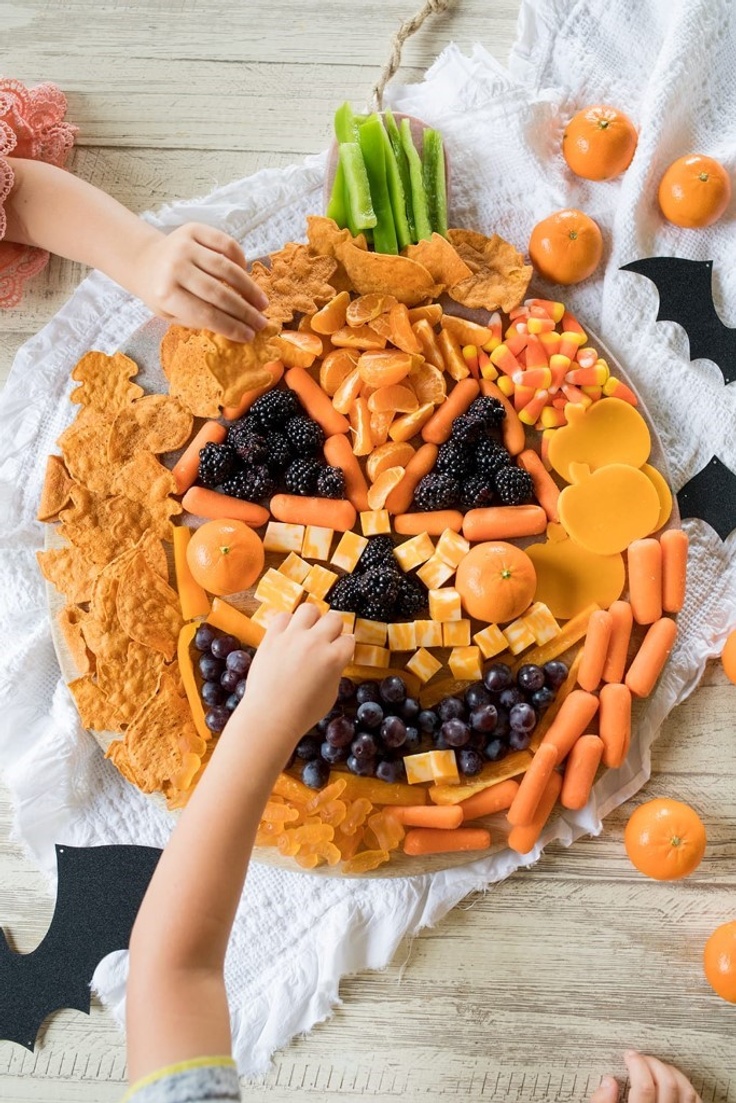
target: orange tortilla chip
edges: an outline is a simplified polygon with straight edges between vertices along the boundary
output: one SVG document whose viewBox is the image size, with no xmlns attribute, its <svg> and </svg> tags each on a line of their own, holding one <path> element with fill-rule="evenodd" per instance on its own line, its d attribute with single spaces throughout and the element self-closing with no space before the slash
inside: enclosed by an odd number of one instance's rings
<svg viewBox="0 0 736 1103">
<path fill-rule="evenodd" d="M 481 308 L 492 311 L 498 309 L 508 312 L 517 306 L 526 293 L 533 271 L 531 265 L 525 265 L 523 256 L 509 243 L 495 234 L 489 238 L 475 231 L 452 229 L 448 231 L 449 240 L 472 272 L 471 276 L 449 288 L 448 293 L 454 300 L 470 308 Z"/>
<path fill-rule="evenodd" d="M 222 405 L 226 407 L 237 405 L 246 392 L 271 384 L 273 376 L 263 365 L 278 358 L 278 351 L 272 339 L 276 336 L 279 327 L 271 325 L 256 333 L 252 341 L 244 343 L 232 341 L 218 334 L 208 334 L 212 348 L 206 350 L 204 354 L 206 365 L 222 389 Z"/>
<path fill-rule="evenodd" d="M 365 251 L 350 243 L 339 246 L 339 258 L 345 269 L 355 291 L 362 295 L 373 293 L 391 294 L 399 301 L 411 307 L 435 296 L 438 290 L 430 273 L 423 265 L 406 257 Z"/>
<path fill-rule="evenodd" d="M 81 626 L 87 614 L 77 604 L 68 604 L 57 613 L 57 622 L 68 651 L 80 676 L 91 673 L 94 656 L 87 648 Z"/>
<path fill-rule="evenodd" d="M 173 539 L 171 517 L 182 513 L 181 503 L 171 496 L 176 493 L 176 483 L 170 470 L 162 465 L 151 452 L 140 451 L 113 476 L 111 487 L 112 493 L 121 495 L 144 506 L 149 513 L 151 531 L 161 539 L 169 541 Z"/>
<path fill-rule="evenodd" d="M 272 321 L 283 322 L 291 320 L 296 312 L 308 314 L 314 313 L 334 297 L 336 289 L 330 281 L 337 268 L 337 261 L 332 257 L 314 255 L 308 246 L 291 242 L 270 257 L 270 268 L 256 261 L 252 266 L 250 275 L 268 297 L 270 303 L 263 313 Z"/>
<path fill-rule="evenodd" d="M 100 688 L 89 674 L 68 683 L 68 687 L 74 698 L 82 724 L 85 728 L 100 732 L 120 731 L 120 722 L 115 711 Z"/>
<path fill-rule="evenodd" d="M 167 379 L 171 379 L 171 367 L 174 355 L 180 344 L 184 343 L 193 335 L 199 332 L 173 323 L 167 329 L 160 343 L 160 361 L 163 372 Z"/>
<path fill-rule="evenodd" d="M 121 464 L 134 457 L 138 450 L 147 450 L 156 453 L 170 452 L 183 446 L 188 440 L 192 431 L 193 421 L 191 413 L 180 404 L 177 399 L 166 395 L 151 394 L 137 400 L 118 412 L 114 419 L 108 443 L 108 457 L 111 462 Z"/>
<path fill-rule="evenodd" d="M 113 415 L 104 413 L 93 407 L 83 406 L 74 422 L 62 433 L 57 442 L 61 450 L 66 468 L 74 481 L 92 491 L 102 494 L 108 493 L 112 472 L 107 456 L 109 438 L 113 422 Z"/>
<path fill-rule="evenodd" d="M 65 508 L 59 516 L 63 526 L 63 535 L 73 544 L 85 553 L 90 560 L 101 565 L 107 564 L 121 552 L 133 547 L 141 538 L 149 526 L 150 518 L 146 510 L 140 504 L 122 496 L 103 498 L 93 494 L 83 487 L 74 485 L 71 492 L 72 506 Z"/>
<path fill-rule="evenodd" d="M 90 351 L 83 356 L 72 371 L 71 378 L 82 384 L 69 395 L 71 402 L 91 407 L 107 413 L 116 412 L 144 394 L 143 388 L 129 381 L 138 373 L 138 365 L 131 359 L 119 352 L 110 356 L 98 351 Z"/>
<path fill-rule="evenodd" d="M 183 624 L 178 595 L 151 567 L 143 553 L 138 550 L 125 567 L 119 581 L 116 598 L 117 615 L 122 628 L 130 638 L 163 654 L 170 662 L 176 653 L 177 638 Z"/>
<path fill-rule="evenodd" d="M 100 572 L 100 565 L 95 563 L 79 548 L 71 546 L 40 551 L 35 554 L 44 578 L 53 584 L 58 591 L 63 594 L 70 603 L 84 603 L 91 599 L 95 580 Z"/>
<path fill-rule="evenodd" d="M 68 503 L 70 499 L 70 492 L 73 482 L 61 456 L 55 455 L 48 455 L 46 470 L 37 516 L 38 520 L 44 522 L 55 520 L 59 513 Z"/>
<path fill-rule="evenodd" d="M 404 255 L 424 266 L 438 285 L 450 287 L 472 276 L 472 270 L 461 258 L 451 243 L 439 233 L 433 233 L 431 238 L 422 240 L 405 248 Z"/>
<path fill-rule="evenodd" d="M 209 334 L 195 331 L 186 341 L 179 344 L 174 352 L 171 360 L 169 377 L 170 381 L 169 392 L 188 410 L 197 417 L 218 417 L 223 400 L 223 388 L 207 364 L 206 353 L 214 351 L 215 346 Z"/>
<path fill-rule="evenodd" d="M 367 242 L 364 234 L 353 237 L 347 228 L 341 229 L 333 219 L 322 216 L 307 216 L 307 234 L 309 245 L 313 252 L 321 256 L 327 256 L 337 259 L 337 248 L 348 241 L 360 249 L 367 250 Z"/>
<path fill-rule="evenodd" d="M 122 664 L 116 659 L 105 659 L 100 661 L 97 670 L 97 682 L 123 723 L 130 722 L 138 710 L 155 694 L 161 675 L 164 671 L 164 658 L 160 653 L 132 640 L 126 640 L 127 648 Z"/>
</svg>

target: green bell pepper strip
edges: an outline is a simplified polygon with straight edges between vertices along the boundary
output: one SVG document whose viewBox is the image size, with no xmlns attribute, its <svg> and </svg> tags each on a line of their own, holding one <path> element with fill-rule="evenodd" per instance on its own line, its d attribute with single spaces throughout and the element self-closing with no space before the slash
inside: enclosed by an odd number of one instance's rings
<svg viewBox="0 0 736 1103">
<path fill-rule="evenodd" d="M 353 142 L 342 142 L 339 147 L 339 162 L 343 170 L 345 187 L 347 223 L 352 235 L 356 236 L 361 230 L 376 226 L 378 221 L 377 215 L 372 204 L 370 183 L 360 145 Z"/>
<path fill-rule="evenodd" d="M 411 234 L 407 217 L 406 204 L 406 198 L 397 161 L 385 127 L 381 123 L 381 129 L 384 148 L 384 156 L 387 182 L 395 231 L 399 250 L 412 243 L 413 239 Z"/>
<path fill-rule="evenodd" d="M 339 143 L 348 142 L 353 143 L 358 142 L 358 122 L 348 102 L 344 102 L 337 110 L 334 117 L 334 127 L 336 139 Z"/>
<path fill-rule="evenodd" d="M 431 238 L 432 230 L 428 211 L 427 200 L 424 188 L 422 162 L 412 139 L 410 123 L 409 118 L 403 118 L 400 125 L 400 135 L 403 148 L 407 158 L 409 168 L 411 187 L 411 201 L 417 241 Z"/>
<path fill-rule="evenodd" d="M 391 111 L 387 109 L 384 113 L 384 125 L 397 163 L 404 196 L 406 217 L 411 242 L 417 242 L 411 200 L 411 185 L 408 162 L 402 145 L 398 127 Z"/>
<path fill-rule="evenodd" d="M 332 190 L 326 211 L 326 216 L 333 219 L 337 223 L 338 227 L 343 228 L 347 226 L 347 208 L 345 192 L 345 180 L 343 167 L 339 159 L 339 150 L 338 158 Z"/>
<path fill-rule="evenodd" d="M 446 237 L 448 232 L 445 163 L 442 137 L 438 130 L 425 129 L 423 135 L 423 175 L 424 187 L 432 230 Z"/>
<path fill-rule="evenodd" d="M 385 160 L 386 136 L 382 123 L 378 115 L 373 114 L 359 128 L 360 149 L 362 153 L 370 186 L 370 193 L 377 221 L 374 227 L 374 248 L 377 253 L 398 254 L 398 246 L 391 201 L 387 180 L 387 173 Z"/>
</svg>

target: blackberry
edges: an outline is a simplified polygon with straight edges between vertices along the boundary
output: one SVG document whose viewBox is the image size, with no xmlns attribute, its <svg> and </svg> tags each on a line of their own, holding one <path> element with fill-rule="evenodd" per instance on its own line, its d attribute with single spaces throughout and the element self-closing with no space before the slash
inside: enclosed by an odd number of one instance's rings
<svg viewBox="0 0 736 1103">
<path fill-rule="evenodd" d="M 402 574 L 399 579 L 398 592 L 394 607 L 394 614 L 400 620 L 412 620 L 423 610 L 427 608 L 428 602 L 427 590 L 418 579 L 410 575 Z"/>
<path fill-rule="evenodd" d="M 414 503 L 417 510 L 424 511 L 430 511 L 450 509 L 455 507 L 459 501 L 460 493 L 460 488 L 457 480 L 447 475 L 436 473 L 430 473 L 421 479 L 414 492 Z"/>
<path fill-rule="evenodd" d="M 457 440 L 450 439 L 439 447 L 434 470 L 438 473 L 447 475 L 457 480 L 461 480 L 470 473 L 473 461 L 467 445 Z"/>
<path fill-rule="evenodd" d="M 325 598 L 334 610 L 358 613 L 361 606 L 361 598 L 360 579 L 354 575 L 347 575 L 337 580 Z"/>
<path fill-rule="evenodd" d="M 482 421 L 472 417 L 467 414 L 463 414 L 455 418 L 452 423 L 451 439 L 455 441 L 468 442 L 473 442 L 479 439 L 483 431 L 484 426 Z"/>
<path fill-rule="evenodd" d="M 280 472 L 290 463 L 291 457 L 291 453 L 287 439 L 282 433 L 276 432 L 269 432 L 266 439 L 268 452 L 266 463 L 272 472 Z"/>
<path fill-rule="evenodd" d="M 266 462 L 268 455 L 268 447 L 266 439 L 262 436 L 258 422 L 248 415 L 230 427 L 227 436 L 227 443 L 232 447 L 243 462 L 247 464 L 257 464 Z"/>
<path fill-rule="evenodd" d="M 208 443 L 200 450 L 198 480 L 204 487 L 213 488 L 223 482 L 235 473 L 239 466 L 238 458 L 234 448 L 228 444 Z"/>
<path fill-rule="evenodd" d="M 506 417 L 506 412 L 504 406 L 499 400 L 489 396 L 483 396 L 475 399 L 471 404 L 467 412 L 467 416 L 475 420 L 479 421 L 489 429 L 500 426 Z"/>
<path fill-rule="evenodd" d="M 359 559 L 355 570 L 360 573 L 377 565 L 389 563 L 391 570 L 399 566 L 395 558 L 393 541 L 390 535 L 383 534 L 371 538 Z"/>
<path fill-rule="evenodd" d="M 360 578 L 361 615 L 367 619 L 378 620 L 386 620 L 390 618 L 399 590 L 400 575 L 392 569 L 386 569 L 385 565 L 379 564 L 368 569 Z"/>
<path fill-rule="evenodd" d="M 322 449 L 325 437 L 323 431 L 319 425 L 309 417 L 303 416 L 296 416 L 286 422 L 285 433 L 288 442 L 295 455 L 300 456 L 314 455 Z"/>
<path fill-rule="evenodd" d="M 341 468 L 330 466 L 326 466 L 321 469 L 318 477 L 316 490 L 317 496 L 327 498 L 340 499 L 345 497 L 345 476 Z"/>
<path fill-rule="evenodd" d="M 324 466 L 314 457 L 302 457 L 292 461 L 286 470 L 284 480 L 287 491 L 292 494 L 307 496 L 312 496 L 316 493 L 318 478 Z"/>
<path fill-rule="evenodd" d="M 270 497 L 275 491 L 276 487 L 272 476 L 269 470 L 263 463 L 255 466 L 243 469 L 224 482 L 221 486 L 221 490 L 226 494 L 248 501 L 259 502 Z"/>
<path fill-rule="evenodd" d="M 501 502 L 505 505 L 523 505 L 533 500 L 533 483 L 530 475 L 520 468 L 513 466 L 507 466 L 497 471 L 495 477 L 495 487 Z"/>
<path fill-rule="evenodd" d="M 511 464 L 511 458 L 508 452 L 501 444 L 489 438 L 484 438 L 478 442 L 475 448 L 475 464 L 478 475 L 483 476 L 487 483 L 492 482 L 498 470 Z"/>
<path fill-rule="evenodd" d="M 461 486 L 461 505 L 464 510 L 489 507 L 493 503 L 494 495 L 493 487 L 485 476 L 478 475 L 469 477 Z"/>
<path fill-rule="evenodd" d="M 248 414 L 231 425 L 228 430 L 226 440 L 237 452 L 244 441 L 253 436 L 260 436 L 261 432 L 260 424 Z"/>
<path fill-rule="evenodd" d="M 250 411 L 251 415 L 256 418 L 262 427 L 267 429 L 280 428 L 285 425 L 287 421 L 300 413 L 300 407 L 297 397 L 292 391 L 283 389 L 274 389 L 259 397 L 253 404 Z"/>
</svg>

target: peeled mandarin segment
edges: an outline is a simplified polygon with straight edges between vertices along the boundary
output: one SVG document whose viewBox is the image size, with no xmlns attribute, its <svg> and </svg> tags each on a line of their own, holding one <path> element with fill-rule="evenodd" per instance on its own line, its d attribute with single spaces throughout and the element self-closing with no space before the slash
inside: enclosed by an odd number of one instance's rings
<svg viewBox="0 0 736 1103">
<path fill-rule="evenodd" d="M 346 326 L 331 334 L 330 339 L 333 346 L 337 348 L 351 348 L 361 350 L 380 350 L 386 347 L 386 338 L 378 334 L 372 326 L 365 325 L 355 328 Z"/>
<path fill-rule="evenodd" d="M 373 352 L 364 352 L 358 360 L 358 369 L 362 380 L 366 384 L 377 387 L 388 386 L 399 383 L 408 375 L 418 358 L 401 351 L 386 350 Z"/>
<path fill-rule="evenodd" d="M 620 597 L 625 585 L 626 575 L 624 560 L 620 553 L 603 557 L 592 553 L 569 539 L 562 526 L 551 524 L 547 528 L 547 542 L 528 546 L 525 551 L 534 564 L 537 576 L 535 599 L 547 605 L 554 616 L 564 620 L 573 617 L 594 602 L 602 608 L 607 608 Z"/>
<path fill-rule="evenodd" d="M 389 311 L 398 303 L 394 296 L 381 293 L 369 293 L 358 297 L 349 304 L 346 311 L 346 321 L 350 326 L 357 327 L 371 322 L 381 314 Z"/>
<path fill-rule="evenodd" d="M 356 456 L 365 456 L 371 453 L 373 446 L 370 428 L 370 412 L 367 399 L 358 397 L 351 406 L 349 413 L 350 426 L 354 434 L 353 443 L 353 451 Z"/>
<path fill-rule="evenodd" d="M 383 508 L 390 493 L 401 481 L 405 475 L 403 467 L 396 466 L 383 471 L 369 489 L 368 494 L 369 509 L 378 510 Z"/>
<path fill-rule="evenodd" d="M 567 481 L 571 482 L 570 465 L 575 463 L 587 465 L 592 472 L 607 465 L 624 464 L 639 468 L 647 461 L 651 448 L 650 434 L 644 419 L 630 404 L 615 398 L 609 398 L 583 410 L 573 404 L 566 406 L 568 424 L 556 431 L 549 445 L 549 460 L 553 468 Z"/>
<path fill-rule="evenodd" d="M 420 431 L 433 415 L 435 407 L 431 402 L 420 406 L 415 412 L 405 414 L 395 419 L 390 427 L 389 434 L 392 440 L 402 442 L 408 441 Z"/>
<path fill-rule="evenodd" d="M 327 335 L 335 332 L 346 324 L 346 312 L 351 299 L 348 291 L 342 291 L 310 318 L 312 330 L 317 333 Z"/>
<path fill-rule="evenodd" d="M 366 472 L 370 481 L 374 482 L 381 473 L 391 467 L 400 467 L 405 468 L 416 452 L 413 446 L 407 442 L 396 442 L 392 441 L 375 448 L 366 463 Z"/>
<path fill-rule="evenodd" d="M 413 354 L 422 354 L 422 349 L 419 341 L 413 330 L 407 307 L 402 302 L 391 309 L 388 316 L 389 328 L 388 340 L 396 347 L 403 351 Z"/>
<path fill-rule="evenodd" d="M 394 411 L 387 411 L 385 412 L 371 412 L 370 417 L 370 428 L 371 436 L 374 447 L 382 445 L 386 443 L 388 439 L 389 431 L 394 419 Z"/>
<path fill-rule="evenodd" d="M 656 468 L 649 464 L 644 464 L 640 469 L 651 481 L 658 495 L 660 506 L 659 516 L 652 531 L 657 531 L 665 525 L 671 516 L 673 500 L 671 491 L 664 477 Z"/>
<path fill-rule="evenodd" d="M 329 353 L 321 363 L 319 375 L 320 386 L 328 396 L 333 397 L 347 376 L 355 369 L 357 360 L 355 354 L 343 349 L 337 349 Z"/>
<path fill-rule="evenodd" d="M 383 413 L 390 411 L 401 413 L 410 413 L 416 411 L 419 405 L 417 397 L 413 390 L 406 386 L 399 384 L 389 386 L 379 387 L 368 398 L 369 411 Z"/>
<path fill-rule="evenodd" d="M 360 395 L 363 388 L 363 380 L 356 366 L 344 377 L 334 393 L 332 403 L 336 411 L 344 415 L 348 413 L 353 403 Z"/>
<path fill-rule="evenodd" d="M 559 511 L 561 523 L 572 540 L 596 555 L 611 555 L 622 551 L 634 540 L 642 538 L 651 532 L 659 514 L 660 506 L 658 495 L 651 481 L 635 467 L 622 463 L 611 463 L 586 476 L 584 466 L 573 463 L 568 471 L 571 477 L 580 477 L 578 481 L 562 490 L 559 500 Z"/>
<path fill-rule="evenodd" d="M 430 403 L 437 407 L 447 398 L 447 385 L 445 375 L 433 365 L 425 361 L 411 370 L 408 380 L 411 384 L 420 404 Z"/>
</svg>

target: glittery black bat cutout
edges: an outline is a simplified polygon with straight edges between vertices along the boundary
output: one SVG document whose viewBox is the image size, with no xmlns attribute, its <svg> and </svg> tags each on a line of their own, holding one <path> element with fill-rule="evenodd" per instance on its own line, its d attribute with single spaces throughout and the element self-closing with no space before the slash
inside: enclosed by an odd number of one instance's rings
<svg viewBox="0 0 736 1103">
<path fill-rule="evenodd" d="M 683 517 L 697 517 L 707 522 L 724 541 L 736 527 L 736 475 L 715 456 L 706 466 L 684 485 L 677 495 L 680 512 Z"/>
</svg>

